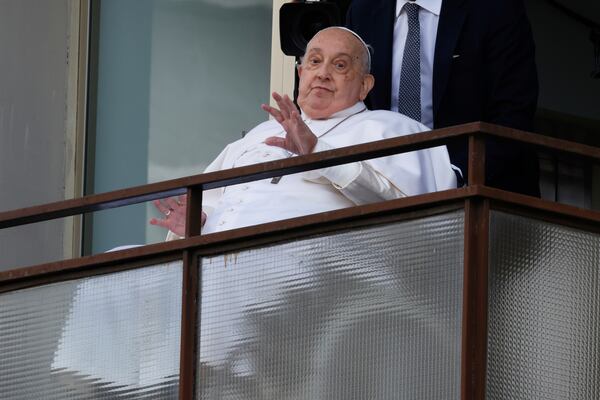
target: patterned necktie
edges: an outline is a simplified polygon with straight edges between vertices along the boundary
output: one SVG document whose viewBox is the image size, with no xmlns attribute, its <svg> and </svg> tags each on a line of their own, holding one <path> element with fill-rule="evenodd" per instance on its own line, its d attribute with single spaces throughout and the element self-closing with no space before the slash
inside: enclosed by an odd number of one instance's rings
<svg viewBox="0 0 600 400">
<path fill-rule="evenodd" d="M 420 66 L 420 33 L 419 12 L 420 6 L 414 3 L 407 3 L 404 5 L 408 18 L 408 31 L 403 56 L 398 97 L 398 111 L 415 120 L 421 121 L 421 89 Z"/>
</svg>

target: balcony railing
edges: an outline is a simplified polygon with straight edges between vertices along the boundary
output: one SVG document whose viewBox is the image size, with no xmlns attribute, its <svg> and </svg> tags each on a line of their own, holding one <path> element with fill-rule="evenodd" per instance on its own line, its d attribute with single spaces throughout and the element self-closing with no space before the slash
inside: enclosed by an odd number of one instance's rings
<svg viewBox="0 0 600 400">
<path fill-rule="evenodd" d="M 600 159 L 600 149 L 482 123 L 475 123 L 272 162 L 189 177 L 30 208 L 0 213 L 0 229 L 117 207 L 188 193 L 186 239 L 0 272 L 0 397 L 9 399 L 200 398 L 486 399 L 597 399 L 600 392 L 600 330 L 599 213 L 491 188 L 484 185 L 485 137 L 493 136 L 594 160 Z M 199 235 L 202 190 L 437 146 L 458 137 L 469 138 L 469 187 L 333 211 L 207 235 Z"/>
</svg>

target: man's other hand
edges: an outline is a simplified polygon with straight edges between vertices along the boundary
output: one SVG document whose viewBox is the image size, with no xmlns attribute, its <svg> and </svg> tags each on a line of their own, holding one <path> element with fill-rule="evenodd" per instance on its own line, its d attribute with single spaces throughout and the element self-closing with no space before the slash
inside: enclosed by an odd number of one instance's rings
<svg viewBox="0 0 600 400">
<path fill-rule="evenodd" d="M 156 208 L 164 217 L 159 219 L 153 217 L 149 222 L 150 224 L 162 227 L 167 229 L 179 236 L 184 237 L 185 235 L 186 219 L 187 195 L 180 195 L 182 196 L 172 197 L 161 200 L 154 200 L 153 204 Z M 201 222 L 202 226 L 205 224 L 207 216 L 203 211 L 201 217 Z"/>
</svg>

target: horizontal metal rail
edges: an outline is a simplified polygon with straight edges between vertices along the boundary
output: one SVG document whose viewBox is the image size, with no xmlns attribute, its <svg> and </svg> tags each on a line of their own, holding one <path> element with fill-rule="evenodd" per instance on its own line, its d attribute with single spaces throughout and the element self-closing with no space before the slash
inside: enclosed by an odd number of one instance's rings
<svg viewBox="0 0 600 400">
<path fill-rule="evenodd" d="M 0 229 L 130 205 L 176 195 L 185 194 L 188 189 L 197 188 L 204 190 L 327 167 L 346 163 L 413 151 L 445 144 L 450 140 L 459 138 L 492 136 L 517 141 L 560 152 L 573 154 L 588 158 L 600 159 L 600 149 L 593 147 L 507 128 L 486 123 L 477 122 L 373 142 L 312 154 L 243 167 L 192 176 L 119 190 L 10 211 L 0 212 Z"/>
<path fill-rule="evenodd" d="M 483 186 L 476 185 L 467 187 L 343 209 L 284 220 L 179 240 L 154 244 L 118 251 L 18 268 L 0 272 L 0 292 L 11 291 L 13 284 L 22 287 L 36 285 L 35 280 L 42 279 L 46 282 L 62 280 L 57 275 L 68 274 L 76 276 L 88 276 L 124 268 L 123 264 L 131 264 L 131 268 L 138 266 L 140 260 L 147 264 L 163 261 L 164 257 L 172 260 L 180 257 L 183 252 L 190 250 L 199 251 L 206 256 L 228 251 L 238 251 L 244 248 L 273 243 L 279 241 L 338 229 L 349 221 L 369 220 L 393 214 L 411 213 L 419 210 L 432 209 L 442 206 L 454 204 L 459 208 L 467 199 L 482 198 L 491 200 L 492 208 L 513 212 L 565 225 L 600 233 L 600 212 L 553 202 Z"/>
</svg>

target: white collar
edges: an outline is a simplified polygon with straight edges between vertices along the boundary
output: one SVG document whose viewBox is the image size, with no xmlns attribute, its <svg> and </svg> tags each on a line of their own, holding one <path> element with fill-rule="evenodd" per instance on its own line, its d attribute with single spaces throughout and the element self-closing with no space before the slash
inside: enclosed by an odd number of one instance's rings
<svg viewBox="0 0 600 400">
<path fill-rule="evenodd" d="M 357 113 L 362 110 L 366 108 L 365 104 L 361 100 L 354 105 L 350 107 L 343 110 L 337 112 L 325 119 L 319 120 L 315 121 L 325 121 L 337 118 L 344 118 Z M 302 111 L 302 116 L 305 121 L 313 120 Z"/>
<path fill-rule="evenodd" d="M 420 7 L 437 16 L 439 16 L 442 4 L 442 0 L 417 0 L 413 2 L 420 6 Z M 396 5 L 396 19 L 397 19 L 404 5 L 410 1 L 407 0 L 397 0 Z"/>
</svg>

